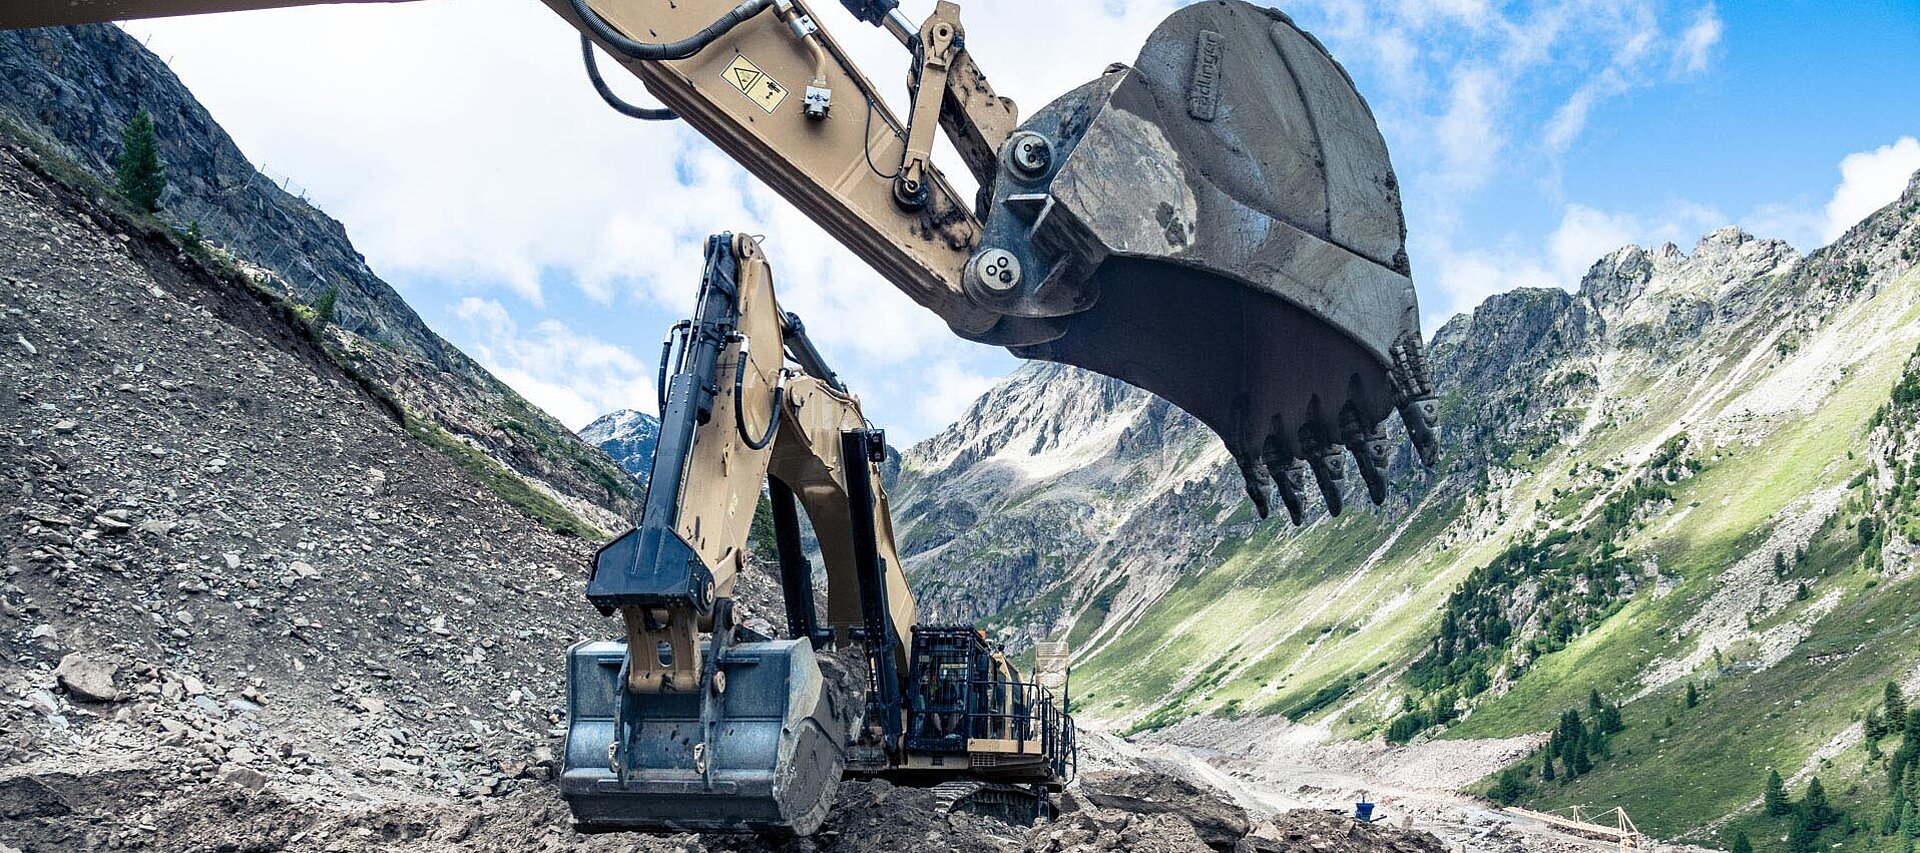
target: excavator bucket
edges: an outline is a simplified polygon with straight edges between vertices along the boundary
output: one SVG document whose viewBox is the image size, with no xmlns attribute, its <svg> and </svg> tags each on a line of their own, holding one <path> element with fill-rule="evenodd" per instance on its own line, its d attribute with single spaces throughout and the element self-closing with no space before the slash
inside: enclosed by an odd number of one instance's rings
<svg viewBox="0 0 1920 853">
<path fill-rule="evenodd" d="M 750 832 L 802 836 L 816 832 L 829 811 L 846 762 L 847 744 L 861 712 L 861 685 L 828 661 L 825 672 L 807 640 L 743 642 L 726 648 L 719 662 L 720 690 L 635 694 L 622 689 L 627 646 L 624 642 L 582 642 L 568 652 L 569 721 L 560 789 L 581 832 Z"/>
<path fill-rule="evenodd" d="M 1235 0 L 1210 0 L 1175 11 L 1151 36 L 1133 67 L 1116 67 L 1037 112 L 1008 140 L 986 199 L 985 234 L 963 281 L 970 297 L 1004 315 L 996 329 L 975 337 L 1009 346 L 1019 356 L 1074 364 L 1119 378 L 1157 394 L 1199 418 L 1221 436 L 1246 477 L 1249 494 L 1264 517 L 1274 489 L 1299 524 L 1308 480 L 1315 482 L 1332 514 L 1342 508 L 1351 455 L 1373 501 L 1384 500 L 1391 450 L 1382 423 L 1397 410 L 1423 462 L 1435 461 L 1435 403 L 1424 360 L 1398 187 L 1380 131 L 1352 81 L 1319 43 L 1282 13 Z"/>
</svg>

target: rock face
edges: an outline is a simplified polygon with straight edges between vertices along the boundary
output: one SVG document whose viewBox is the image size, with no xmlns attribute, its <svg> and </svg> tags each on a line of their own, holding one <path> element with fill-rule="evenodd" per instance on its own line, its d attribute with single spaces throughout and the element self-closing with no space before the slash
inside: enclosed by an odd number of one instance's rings
<svg viewBox="0 0 1920 853">
<path fill-rule="evenodd" d="M 623 469 L 644 483 L 650 472 L 655 447 L 658 441 L 660 425 L 658 417 L 633 410 L 620 410 L 601 417 L 579 431 L 580 437 L 588 443 L 599 448 Z"/>
<path fill-rule="evenodd" d="M 1220 524 L 1233 513 L 1239 482 L 1221 476 L 1227 457 L 1201 424 L 1168 404 L 1122 382 L 1061 365 L 1030 362 L 971 406 L 957 424 L 905 452 L 894 502 L 897 529 L 922 611 L 936 622 L 989 622 L 1012 629 L 1016 644 L 1036 632 L 1047 632 L 1110 588 L 1119 608 L 1155 599 L 1178 576 L 1185 559 L 1220 538 Z"/>
<path fill-rule="evenodd" d="M 353 248 L 342 225 L 260 173 L 208 113 L 158 59 L 116 26 L 99 25 L 0 32 L 0 118 L 72 159 L 86 171 L 110 182 L 121 130 L 138 109 L 151 113 L 168 184 L 161 200 L 161 216 L 176 228 L 193 226 L 292 302 L 311 306 L 334 294 L 331 334 L 346 360 L 416 416 L 488 455 L 599 528 L 613 528 L 631 511 L 632 485 L 612 463 L 433 332 Z"/>
</svg>

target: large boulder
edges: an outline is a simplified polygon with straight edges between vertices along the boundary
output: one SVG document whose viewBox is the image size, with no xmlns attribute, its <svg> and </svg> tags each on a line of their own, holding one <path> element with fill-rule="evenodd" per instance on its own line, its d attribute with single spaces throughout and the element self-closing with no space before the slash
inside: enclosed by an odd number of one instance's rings
<svg viewBox="0 0 1920 853">
<path fill-rule="evenodd" d="M 68 654 L 63 658 L 55 671 L 56 678 L 72 698 L 86 702 L 104 703 L 116 701 L 120 696 L 116 686 L 117 668 L 112 662 L 100 656 L 78 652 Z"/>
</svg>

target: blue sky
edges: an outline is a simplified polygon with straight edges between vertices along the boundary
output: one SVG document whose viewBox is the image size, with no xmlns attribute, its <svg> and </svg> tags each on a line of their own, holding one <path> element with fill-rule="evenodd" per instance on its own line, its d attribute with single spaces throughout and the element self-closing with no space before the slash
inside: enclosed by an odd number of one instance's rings
<svg viewBox="0 0 1920 853">
<path fill-rule="evenodd" d="M 1003 352 L 961 342 L 687 128 L 638 124 L 605 110 L 582 79 L 572 30 L 531 0 L 429 0 L 394 6 L 319 7 L 129 24 L 172 64 L 255 161 L 295 181 L 344 224 L 373 267 L 397 287 L 433 327 L 573 427 L 613 407 L 653 410 L 653 363 L 662 331 L 690 307 L 704 235 L 725 229 L 765 234 L 784 303 L 806 318 L 824 350 L 898 442 L 934 433 L 1017 362 Z M 1285 6 L 1350 69 L 1383 125 L 1406 195 L 1410 249 L 1429 329 L 1492 293 L 1518 286 L 1574 286 L 1592 260 L 1626 242 L 1692 244 L 1703 232 L 1732 223 L 1810 250 L 1897 193 L 1920 159 L 1920 0 L 1828 3 L 1619 0 L 1501 3 L 1488 0 L 1318 0 Z M 971 47 L 998 87 L 1030 112 L 1113 61 L 1126 61 L 1175 2 L 965 2 Z M 827 1 L 819 15 L 880 81 L 900 80 L 901 50 Z M 925 14 L 932 0 L 903 0 L 910 15 Z"/>
</svg>

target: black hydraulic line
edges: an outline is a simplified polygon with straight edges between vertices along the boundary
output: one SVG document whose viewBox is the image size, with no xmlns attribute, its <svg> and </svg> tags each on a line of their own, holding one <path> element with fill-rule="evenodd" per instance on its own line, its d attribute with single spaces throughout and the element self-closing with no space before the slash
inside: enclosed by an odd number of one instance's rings
<svg viewBox="0 0 1920 853">
<path fill-rule="evenodd" d="M 739 355 L 734 379 L 733 398 L 736 427 L 743 442 L 753 451 L 762 450 L 771 443 L 781 420 L 781 410 L 784 400 L 784 387 L 776 387 L 773 397 L 771 416 L 762 436 L 757 440 L 748 432 L 743 403 L 744 379 L 748 362 L 747 353 L 743 348 Z"/>
<path fill-rule="evenodd" d="M 638 119 L 652 121 L 676 120 L 679 116 L 668 107 L 644 107 L 627 102 L 614 93 L 602 76 L 598 68 L 592 41 L 587 34 L 582 33 L 580 38 L 584 66 L 590 81 L 596 91 L 610 107 L 624 115 Z"/>
<path fill-rule="evenodd" d="M 745 0 L 700 31 L 686 38 L 674 42 L 658 43 L 641 42 L 627 37 L 602 18 L 583 0 L 570 0 L 571 7 L 581 23 L 612 50 L 631 59 L 642 60 L 675 60 L 688 58 L 696 54 L 736 26 L 772 6 L 772 0 Z"/>
<path fill-rule="evenodd" d="M 819 634 L 817 613 L 812 582 L 812 568 L 804 552 L 795 495 L 783 481 L 769 477 L 768 487 L 783 596 L 790 626 L 790 636 L 794 639 L 807 639 L 818 646 L 826 639 Z"/>
</svg>

